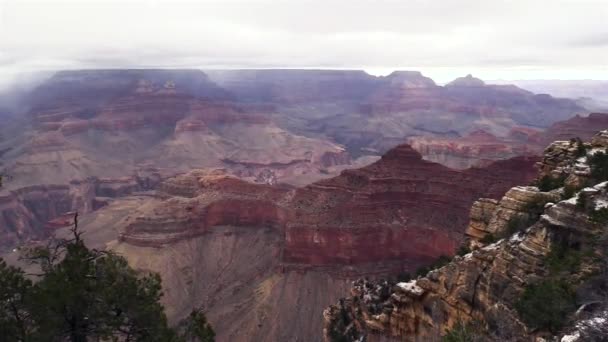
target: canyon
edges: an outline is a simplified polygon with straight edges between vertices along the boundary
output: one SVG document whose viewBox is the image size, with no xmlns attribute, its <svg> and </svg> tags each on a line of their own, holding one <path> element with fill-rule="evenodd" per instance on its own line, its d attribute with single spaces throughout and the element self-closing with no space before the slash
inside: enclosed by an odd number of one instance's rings
<svg viewBox="0 0 608 342">
<path fill-rule="evenodd" d="M 194 170 L 162 181 L 155 190 L 113 199 L 104 207 L 81 216 L 79 220 L 87 244 L 94 248 L 110 249 L 126 257 L 130 264 L 138 270 L 159 272 L 163 280 L 164 300 L 170 320 L 182 319 L 193 307 L 202 307 L 216 330 L 218 340 L 243 341 L 262 339 L 294 341 L 321 339 L 322 309 L 346 291 L 351 281 L 362 275 L 373 276 L 410 272 L 444 254 L 452 254 L 463 239 L 469 207 L 477 197 L 484 196 L 498 199 L 513 184 L 530 181 L 535 173 L 534 164 L 540 160 L 534 157 L 519 157 L 493 163 L 485 167 L 459 171 L 425 160 L 408 145 L 401 145 L 386 153 L 380 160 L 363 168 L 343 171 L 339 176 L 298 188 L 247 182 L 221 169 L 204 169 Z M 58 228 L 56 235 L 67 234 L 67 228 Z"/>
<path fill-rule="evenodd" d="M 418 72 L 404 71 L 377 78 L 362 71 L 299 70 L 136 70 L 63 71 L 53 74 L 30 92 L 23 92 L 0 112 L 7 124 L 0 127 L 0 173 L 4 178 L 0 193 L 0 248 L 7 260 L 16 260 L 20 248 L 43 243 L 49 236 L 62 236 L 77 211 L 86 242 L 93 248 L 113 250 L 126 257 L 136 270 L 158 272 L 163 279 L 164 303 L 171 322 L 177 322 L 193 308 L 202 306 L 222 341 L 277 340 L 277 341 L 322 340 L 323 309 L 347 293 L 352 281 L 363 276 L 374 278 L 411 272 L 443 255 L 452 255 L 464 240 L 470 208 L 480 196 L 495 204 L 513 185 L 530 183 L 536 176 L 535 166 L 545 146 L 554 139 L 588 138 L 606 123 L 608 114 L 589 114 L 575 101 L 534 94 L 514 86 L 488 84 L 469 75 L 442 86 Z"/>
<path fill-rule="evenodd" d="M 11 188 L 42 184 L 63 184 L 88 177 L 120 178 L 153 167 L 166 177 L 199 167 L 226 167 L 251 180 L 287 183 L 300 186 L 337 175 L 343 168 L 364 166 L 395 146 L 408 141 L 429 160 L 442 162 L 451 167 L 463 168 L 483 164 L 489 161 L 538 152 L 545 146 L 534 145 L 537 132 L 558 121 L 586 113 L 586 109 L 570 100 L 535 94 L 513 86 L 487 84 L 469 75 L 441 87 L 417 71 L 400 71 L 381 78 L 360 71 L 302 70 L 134 70 L 82 70 L 57 72 L 28 92 L 22 91 L 3 106 L 7 120 L 0 132 L 1 171 L 12 179 L 5 186 Z M 495 137 L 493 141 L 480 136 Z M 447 147 L 452 139 L 456 145 Z"/>
<path fill-rule="evenodd" d="M 568 341 L 584 341 L 582 323 L 600 317 L 591 330 L 605 325 L 602 301 L 598 301 L 596 310 L 586 306 L 590 299 L 602 291 L 605 281 L 602 271 L 606 258 L 605 245 L 597 242 L 606 238 L 606 220 L 595 216 L 604 209 L 608 193 L 606 180 L 595 171 L 602 164 L 591 164 L 595 154 L 608 149 L 608 131 L 602 131 L 587 142 L 556 141 L 547 147 L 539 167 L 539 180 L 548 177 L 564 181 L 551 189 L 540 189 L 535 186 L 518 186 L 511 189 L 499 200 L 483 198 L 475 202 L 470 211 L 470 222 L 466 230 L 468 249 L 448 262 L 411 280 L 399 282 L 359 280 L 354 282 L 349 297 L 341 299 L 324 311 L 324 335 L 326 341 L 340 340 L 393 341 L 437 340 L 462 324 L 476 324 L 479 328 L 477 338 L 483 340 L 527 341 L 533 339 Z M 577 289 L 565 326 L 551 329 L 530 325 L 530 319 L 521 303 L 527 292 L 539 284 L 557 281 L 564 282 Z M 568 264 L 564 255 L 580 255 L 578 263 Z M 554 298 L 540 305 L 549 305 L 563 298 Z M 540 309 L 533 318 L 537 319 L 544 312 Z M 590 204 L 580 201 L 584 196 Z M 469 330 L 469 339 L 475 331 Z"/>
</svg>

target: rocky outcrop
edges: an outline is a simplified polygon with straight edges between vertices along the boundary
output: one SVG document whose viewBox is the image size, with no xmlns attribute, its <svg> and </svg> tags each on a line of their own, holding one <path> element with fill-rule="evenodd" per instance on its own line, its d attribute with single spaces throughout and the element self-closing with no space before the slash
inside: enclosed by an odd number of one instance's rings
<svg viewBox="0 0 608 342">
<path fill-rule="evenodd" d="M 606 257 L 605 249 L 597 244 L 598 239 L 605 237 L 605 222 L 591 218 L 589 211 L 602 209 L 608 198 L 608 182 L 602 182 L 565 198 L 563 188 L 544 192 L 535 187 L 514 187 L 499 201 L 488 199 L 478 200 L 471 208 L 471 218 L 467 233 L 472 251 L 465 255 L 455 256 L 451 262 L 411 281 L 395 283 L 361 280 L 354 282 L 350 295 L 324 311 L 324 334 L 327 342 L 338 339 L 376 341 L 393 340 L 406 341 L 438 339 L 457 324 L 474 321 L 483 326 L 490 340 L 527 341 L 536 336 L 547 336 L 548 332 L 527 326 L 516 311 L 516 304 L 527 286 L 556 275 L 550 265 L 549 253 L 563 247 L 590 256 L 561 276 L 572 286 L 578 286 L 601 268 L 601 259 Z M 575 173 L 575 168 L 563 168 L 564 164 L 584 163 L 579 156 L 560 154 L 560 161 L 556 160 L 555 146 L 563 145 L 558 142 L 547 149 L 542 172 L 551 173 L 550 169 L 562 168 L 563 172 Z M 592 139 L 597 148 L 608 149 L 603 132 Z M 595 209 L 582 208 L 578 197 L 584 195 Z M 525 225 L 517 227 L 511 225 L 522 218 Z M 486 238 L 490 234 L 495 235 L 493 241 Z"/>
<path fill-rule="evenodd" d="M 560 194 L 540 192 L 536 187 L 528 186 L 519 186 L 510 189 L 500 201 L 484 198 L 475 202 L 471 208 L 470 217 L 470 222 L 465 234 L 470 238 L 471 244 L 470 248 L 475 248 L 479 246 L 479 242 L 489 235 L 496 237 L 505 235 L 508 231 L 510 222 L 531 222 L 542 208 L 542 204 L 559 201 Z"/>
</svg>

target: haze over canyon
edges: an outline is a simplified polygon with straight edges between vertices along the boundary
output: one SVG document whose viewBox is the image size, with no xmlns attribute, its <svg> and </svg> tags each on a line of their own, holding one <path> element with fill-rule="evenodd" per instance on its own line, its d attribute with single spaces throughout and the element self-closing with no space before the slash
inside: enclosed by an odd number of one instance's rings
<svg viewBox="0 0 608 342">
<path fill-rule="evenodd" d="M 546 145 L 555 139 L 589 138 L 608 123 L 608 114 L 591 114 L 576 100 L 533 93 L 513 85 L 491 85 L 468 74 L 441 87 L 417 71 L 399 71 L 380 78 L 361 71 L 317 70 L 190 70 L 131 69 L 63 71 L 53 73 L 34 87 L 5 96 L 0 144 L 3 185 L 0 191 L 0 244 L 8 260 L 17 260 L 16 248 L 38 244 L 53 234 L 62 235 L 72 219 L 71 213 L 78 210 L 87 243 L 96 248 L 113 250 L 126 257 L 135 269 L 161 273 L 164 289 L 163 299 L 170 321 L 182 320 L 192 308 L 203 307 L 220 340 L 230 341 L 322 339 L 322 310 L 346 294 L 351 281 L 363 276 L 380 277 L 410 273 L 443 255 L 452 255 L 463 241 L 471 204 L 480 197 L 500 199 L 511 186 L 530 183 L 537 176 L 534 166 Z"/>
<path fill-rule="evenodd" d="M 220 0 L 182 1 L 4 1 L 0 1 L 0 341 L 274 342 L 501 341 L 568 342 L 605 341 L 608 331 L 608 41 L 608 8 L 604 0 L 320 1 Z"/>
</svg>

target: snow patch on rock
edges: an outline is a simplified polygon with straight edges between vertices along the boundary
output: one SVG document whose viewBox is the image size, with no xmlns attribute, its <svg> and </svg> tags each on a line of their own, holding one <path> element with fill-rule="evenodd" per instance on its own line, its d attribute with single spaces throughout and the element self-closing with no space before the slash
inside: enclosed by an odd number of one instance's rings
<svg viewBox="0 0 608 342">
<path fill-rule="evenodd" d="M 420 287 L 417 284 L 416 280 L 411 280 L 413 281 L 405 282 L 401 282 L 396 284 L 397 287 L 408 293 L 410 293 L 416 296 L 419 296 L 423 294 L 424 290 Z"/>
</svg>

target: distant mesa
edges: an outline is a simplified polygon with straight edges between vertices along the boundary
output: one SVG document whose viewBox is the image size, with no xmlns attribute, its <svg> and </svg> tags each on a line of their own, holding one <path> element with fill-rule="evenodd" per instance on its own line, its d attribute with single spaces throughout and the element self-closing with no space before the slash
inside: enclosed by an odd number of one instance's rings
<svg viewBox="0 0 608 342">
<path fill-rule="evenodd" d="M 430 78 L 425 76 L 419 71 L 394 71 L 386 77 L 391 82 L 389 83 L 393 86 L 399 85 L 412 88 L 418 88 L 437 87 L 436 83 Z"/>
<path fill-rule="evenodd" d="M 485 82 L 478 78 L 473 77 L 471 74 L 466 75 L 468 76 L 458 78 L 447 84 L 447 86 L 469 87 L 481 87 L 485 86 Z"/>
</svg>

